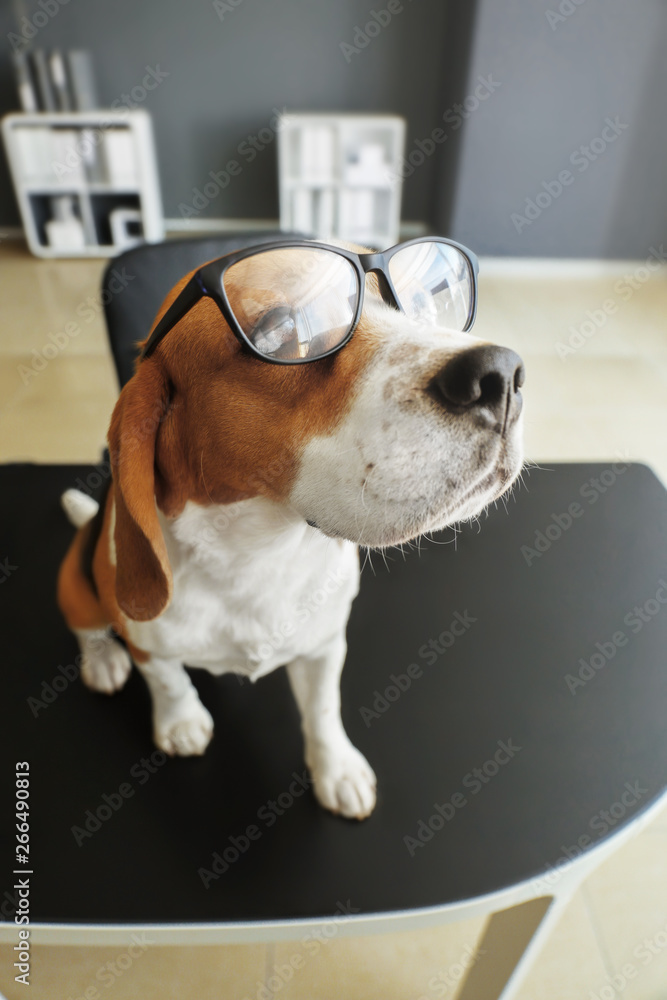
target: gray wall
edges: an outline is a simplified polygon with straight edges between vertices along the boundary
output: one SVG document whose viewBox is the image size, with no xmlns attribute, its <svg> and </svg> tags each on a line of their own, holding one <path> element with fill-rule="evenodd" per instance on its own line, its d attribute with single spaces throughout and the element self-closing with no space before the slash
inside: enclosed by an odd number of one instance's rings
<svg viewBox="0 0 667 1000">
<path fill-rule="evenodd" d="M 479 0 L 468 87 L 481 74 L 492 73 L 502 86 L 470 116 L 463 131 L 453 213 L 441 212 L 440 224 L 449 224 L 452 235 L 484 254 L 626 257 L 641 258 L 667 238 L 667 4 L 662 0 L 525 0 Z M 525 215 L 526 199 L 532 199 L 567 168 L 575 178 L 528 226 L 512 224 L 512 213 Z M 606 118 L 618 116 L 627 128 L 582 172 L 576 149 L 600 136 Z M 561 7 L 575 11 L 551 28 L 545 12 Z"/>
<path fill-rule="evenodd" d="M 447 46 L 457 42 L 457 34 L 446 31 L 448 6 L 443 0 L 404 0 L 403 8 L 364 49 L 346 59 L 339 43 L 353 43 L 355 25 L 365 25 L 372 10 L 384 9 L 388 0 L 281 0 L 233 0 L 234 7 L 220 17 L 209 0 L 68 0 L 33 42 L 45 48 L 90 48 L 97 62 L 101 98 L 107 105 L 141 82 L 149 65 L 170 74 L 143 102 L 154 118 L 165 215 L 179 217 L 179 204 L 192 202 L 194 188 L 204 185 L 210 171 L 219 171 L 232 158 L 240 160 L 244 168 L 201 214 L 206 217 L 277 218 L 276 143 L 270 143 L 252 162 L 238 152 L 239 144 L 269 123 L 273 108 L 394 112 L 407 117 L 409 134 L 423 135 L 435 126 L 444 92 L 461 90 L 461 78 L 452 82 L 450 64 L 465 72 L 460 58 L 447 58 Z M 422 172 L 405 186 L 404 218 L 434 219 L 436 162 L 432 157 Z M 16 103 L 6 44 L 0 65 L 0 101 L 6 110 Z M 38 9 L 36 0 L 14 4 L 14 18 L 5 6 L 1 15 L 3 34 Z M 0 225 L 18 221 L 11 193 L 0 177 Z"/>
</svg>

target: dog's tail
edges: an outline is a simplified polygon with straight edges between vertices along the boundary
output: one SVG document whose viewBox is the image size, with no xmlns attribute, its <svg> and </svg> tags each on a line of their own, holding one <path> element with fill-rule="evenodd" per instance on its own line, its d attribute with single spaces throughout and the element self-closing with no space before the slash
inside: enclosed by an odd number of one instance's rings
<svg viewBox="0 0 667 1000">
<path fill-rule="evenodd" d="M 79 490 L 71 488 L 63 493 L 61 497 L 61 504 L 69 520 L 75 527 L 79 528 L 84 525 L 96 515 L 99 509 L 99 504 L 93 498 Z"/>
</svg>

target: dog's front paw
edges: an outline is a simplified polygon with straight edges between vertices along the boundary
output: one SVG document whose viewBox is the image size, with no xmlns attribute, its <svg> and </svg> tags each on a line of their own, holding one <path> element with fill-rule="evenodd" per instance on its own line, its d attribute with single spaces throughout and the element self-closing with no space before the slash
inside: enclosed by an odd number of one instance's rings
<svg viewBox="0 0 667 1000">
<path fill-rule="evenodd" d="M 105 635 L 95 638 L 91 638 L 84 647 L 81 669 L 81 677 L 86 686 L 96 691 L 107 694 L 111 694 L 123 687 L 132 669 L 132 662 L 126 649 L 112 638 Z"/>
<path fill-rule="evenodd" d="M 189 702 L 188 706 L 179 706 L 178 710 L 172 709 L 167 715 L 156 715 L 154 722 L 154 739 L 157 746 L 171 756 L 182 756 L 203 755 L 213 735 L 213 720 L 207 709 L 198 700 Z"/>
<path fill-rule="evenodd" d="M 376 776 L 365 758 L 351 743 L 344 747 L 327 750 L 319 750 L 313 755 L 310 767 L 316 797 L 322 806 L 337 814 L 350 818 L 361 820 L 369 816 L 376 804 Z"/>
</svg>

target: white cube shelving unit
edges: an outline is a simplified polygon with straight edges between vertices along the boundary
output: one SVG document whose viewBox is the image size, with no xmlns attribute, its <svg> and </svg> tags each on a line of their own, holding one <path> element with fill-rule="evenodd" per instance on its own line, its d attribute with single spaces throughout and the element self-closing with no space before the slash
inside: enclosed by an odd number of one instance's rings
<svg viewBox="0 0 667 1000">
<path fill-rule="evenodd" d="M 336 238 L 384 249 L 398 241 L 402 184 L 400 168 L 405 138 L 405 120 L 397 116 L 386 115 L 285 113 L 281 118 L 278 133 L 280 216 L 281 229 L 309 232 L 321 239 Z"/>
<path fill-rule="evenodd" d="M 138 242 L 156 242 L 164 239 L 164 221 L 150 115 L 144 110 L 101 110 L 86 112 L 41 112 L 8 114 L 2 121 L 3 137 L 27 241 L 31 251 L 39 257 L 112 256 Z"/>
</svg>

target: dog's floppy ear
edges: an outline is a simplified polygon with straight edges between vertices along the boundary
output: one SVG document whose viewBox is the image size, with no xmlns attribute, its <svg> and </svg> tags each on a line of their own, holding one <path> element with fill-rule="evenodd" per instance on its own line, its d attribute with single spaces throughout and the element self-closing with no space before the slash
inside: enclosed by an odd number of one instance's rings
<svg viewBox="0 0 667 1000">
<path fill-rule="evenodd" d="M 116 597 L 120 608 L 129 617 L 138 621 L 150 620 L 158 616 L 168 604 L 172 590 L 172 578 L 165 542 L 158 519 L 155 495 L 155 452 L 158 429 L 168 410 L 169 404 L 167 382 L 158 364 L 152 359 L 146 359 L 139 364 L 137 372 L 123 389 L 113 413 L 108 436 L 115 499 Z"/>
</svg>

